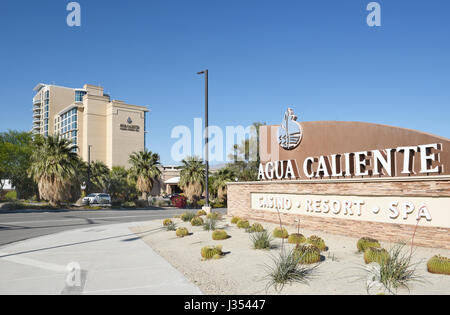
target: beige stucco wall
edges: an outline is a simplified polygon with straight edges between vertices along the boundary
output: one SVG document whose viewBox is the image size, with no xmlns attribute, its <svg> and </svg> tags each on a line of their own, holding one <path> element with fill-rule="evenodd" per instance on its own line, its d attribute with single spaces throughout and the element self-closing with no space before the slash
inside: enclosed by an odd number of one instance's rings
<svg viewBox="0 0 450 315">
<path fill-rule="evenodd" d="M 145 113 L 146 109 L 142 107 L 131 106 L 119 101 L 114 101 L 108 104 L 107 115 L 107 157 L 106 161 L 108 166 L 120 166 L 129 167 L 129 157 L 133 152 L 142 151 L 145 147 Z M 121 124 L 127 125 L 138 126 L 140 131 L 121 130 Z M 130 125 L 127 121 L 130 117 L 132 121 Z"/>
</svg>

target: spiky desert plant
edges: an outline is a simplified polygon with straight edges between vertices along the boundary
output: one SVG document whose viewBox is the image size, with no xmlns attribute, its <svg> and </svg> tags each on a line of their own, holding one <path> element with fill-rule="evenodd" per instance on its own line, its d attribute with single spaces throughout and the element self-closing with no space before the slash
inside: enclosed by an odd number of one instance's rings
<svg viewBox="0 0 450 315">
<path fill-rule="evenodd" d="M 218 212 L 212 212 L 206 216 L 208 217 L 206 218 L 211 219 L 220 220 L 222 219 L 222 215 Z"/>
<path fill-rule="evenodd" d="M 237 222 L 237 227 L 241 229 L 248 229 L 250 226 L 250 224 L 248 220 L 241 220 Z"/>
<path fill-rule="evenodd" d="M 206 219 L 205 223 L 203 225 L 203 229 L 206 231 L 214 231 L 216 229 L 217 225 L 217 220 L 213 219 Z"/>
<path fill-rule="evenodd" d="M 196 217 L 196 213 L 192 212 L 186 212 L 182 214 L 180 218 L 181 218 L 181 220 L 185 222 L 189 222 Z"/>
<path fill-rule="evenodd" d="M 366 264 L 368 264 L 374 262 L 381 264 L 381 262 L 386 262 L 389 257 L 389 254 L 384 248 L 368 247 L 364 253 L 364 260 Z"/>
<path fill-rule="evenodd" d="M 379 265 L 375 268 L 367 268 L 370 278 L 382 284 L 383 287 L 391 294 L 396 294 L 398 288 L 403 287 L 409 290 L 409 284 L 412 282 L 421 282 L 422 278 L 417 273 L 417 269 L 418 263 L 411 263 L 412 255 L 404 252 L 403 249 L 406 245 L 402 244 L 397 244 L 389 250 L 387 259 L 381 259 Z M 367 289 L 369 292 L 370 286 L 368 285 Z"/>
<path fill-rule="evenodd" d="M 288 232 L 285 228 L 284 228 L 279 227 L 275 228 L 273 232 L 273 236 L 276 238 L 287 239 L 289 237 L 289 233 Z"/>
<path fill-rule="evenodd" d="M 259 250 L 269 250 L 272 246 L 273 237 L 265 230 L 263 230 L 263 231 L 250 234 L 250 239 L 253 244 L 253 248 Z"/>
<path fill-rule="evenodd" d="M 299 233 L 294 233 L 290 235 L 289 235 L 288 239 L 288 243 L 293 244 L 301 244 L 306 242 L 306 240 L 305 236 Z"/>
<path fill-rule="evenodd" d="M 295 256 L 298 260 L 299 263 L 304 264 L 312 264 L 320 262 L 321 258 L 320 251 L 316 246 L 309 244 L 305 245 L 300 245 L 295 248 Z"/>
<path fill-rule="evenodd" d="M 207 215 L 206 211 L 202 210 L 200 210 L 197 212 L 197 216 L 206 216 Z"/>
<path fill-rule="evenodd" d="M 191 220 L 191 225 L 194 226 L 200 226 L 204 224 L 204 222 L 202 218 L 200 217 L 196 217 Z"/>
<path fill-rule="evenodd" d="M 169 224 L 165 226 L 165 229 L 168 231 L 176 231 L 177 229 L 177 225 L 174 223 L 173 222 L 169 223 Z"/>
<path fill-rule="evenodd" d="M 165 226 L 165 227 L 169 225 L 169 224 L 173 224 L 173 221 L 170 219 L 165 219 L 163 222 L 163 226 Z"/>
<path fill-rule="evenodd" d="M 189 232 L 187 228 L 181 227 L 176 230 L 176 233 L 177 237 L 181 237 L 181 238 L 189 235 Z"/>
<path fill-rule="evenodd" d="M 306 266 L 298 263 L 298 259 L 295 254 L 295 249 L 287 250 L 287 251 L 283 249 L 277 256 L 272 256 L 272 265 L 266 265 L 266 270 L 267 274 L 266 278 L 268 282 L 266 286 L 266 292 L 272 287 L 280 293 L 286 284 L 295 283 L 295 282 L 300 283 L 307 284 L 315 268 L 316 267 Z"/>
<path fill-rule="evenodd" d="M 250 233 L 261 232 L 265 230 L 263 226 L 259 223 L 255 223 L 250 227 L 249 227 L 247 231 Z"/>
<path fill-rule="evenodd" d="M 450 260 L 449 258 L 438 255 L 433 257 L 429 260 L 427 264 L 427 268 L 428 272 L 436 274 L 439 274 L 450 275 Z"/>
<path fill-rule="evenodd" d="M 366 250 L 367 249 L 371 247 L 374 248 L 381 248 L 381 246 L 378 240 L 368 237 L 364 237 L 360 239 L 359 239 L 357 243 L 357 248 L 359 252 L 365 252 Z"/>
<path fill-rule="evenodd" d="M 215 240 L 224 240 L 228 238 L 229 237 L 226 231 L 222 230 L 214 230 L 212 234 L 212 239 Z"/>
<path fill-rule="evenodd" d="M 222 256 L 223 254 L 222 250 L 222 246 L 206 246 L 201 249 L 201 256 L 205 259 L 207 260 L 212 259 L 218 256 Z"/>
<path fill-rule="evenodd" d="M 231 224 L 236 224 L 239 222 L 237 221 L 243 220 L 239 217 L 233 217 L 231 220 Z"/>
<path fill-rule="evenodd" d="M 307 239 L 307 243 L 315 246 L 322 252 L 327 250 L 327 247 L 323 239 L 317 236 L 313 235 Z"/>
</svg>

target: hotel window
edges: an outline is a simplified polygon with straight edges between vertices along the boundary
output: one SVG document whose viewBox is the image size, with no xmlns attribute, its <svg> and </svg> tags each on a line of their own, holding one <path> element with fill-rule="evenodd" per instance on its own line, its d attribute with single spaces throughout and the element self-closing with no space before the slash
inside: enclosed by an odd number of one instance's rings
<svg viewBox="0 0 450 315">
<path fill-rule="evenodd" d="M 77 121 L 77 117 L 78 113 L 77 108 L 74 108 L 59 116 L 58 122 L 59 120 L 58 126 L 60 127 L 59 132 L 62 137 L 62 138 L 66 139 L 71 140 L 74 145 L 78 144 L 77 140 L 78 138 Z"/>
<path fill-rule="evenodd" d="M 83 102 L 83 97 L 88 93 L 85 91 L 75 91 L 75 102 Z"/>
</svg>

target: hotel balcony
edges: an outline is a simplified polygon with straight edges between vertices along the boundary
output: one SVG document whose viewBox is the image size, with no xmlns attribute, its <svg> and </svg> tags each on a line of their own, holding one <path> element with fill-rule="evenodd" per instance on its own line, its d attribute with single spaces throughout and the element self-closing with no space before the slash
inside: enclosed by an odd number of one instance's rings
<svg viewBox="0 0 450 315">
<path fill-rule="evenodd" d="M 41 103 L 41 99 L 39 98 L 37 99 L 33 99 L 33 105 L 40 105 Z"/>
<path fill-rule="evenodd" d="M 40 120 L 41 115 L 40 111 L 36 111 L 33 113 L 33 117 L 35 120 L 38 119 Z"/>
</svg>

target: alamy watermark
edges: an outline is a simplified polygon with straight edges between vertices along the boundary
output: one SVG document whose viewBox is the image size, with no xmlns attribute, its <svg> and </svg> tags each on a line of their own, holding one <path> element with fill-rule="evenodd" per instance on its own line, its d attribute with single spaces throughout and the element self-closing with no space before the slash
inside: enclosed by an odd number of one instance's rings
<svg viewBox="0 0 450 315">
<path fill-rule="evenodd" d="M 172 129 L 171 138 L 176 140 L 171 149 L 171 156 L 172 160 L 178 162 L 190 156 L 206 157 L 206 152 L 205 139 L 208 134 L 208 161 L 214 162 L 251 161 L 256 161 L 258 154 L 258 129 L 254 126 L 226 126 L 224 129 L 218 126 L 209 126 L 207 131 L 203 126 L 203 120 L 200 118 L 195 118 L 193 122 L 193 129 L 184 125 L 177 126 Z"/>
<path fill-rule="evenodd" d="M 377 2 L 370 2 L 367 6 L 367 11 L 371 11 L 367 17 L 367 24 L 370 28 L 375 26 L 380 27 L 381 25 L 381 5 Z"/>
<path fill-rule="evenodd" d="M 66 10 L 70 12 L 67 16 L 66 21 L 67 25 L 70 27 L 75 27 L 73 26 L 80 27 L 81 25 L 81 7 L 79 3 L 77 2 L 71 2 L 67 4 Z"/>
</svg>

